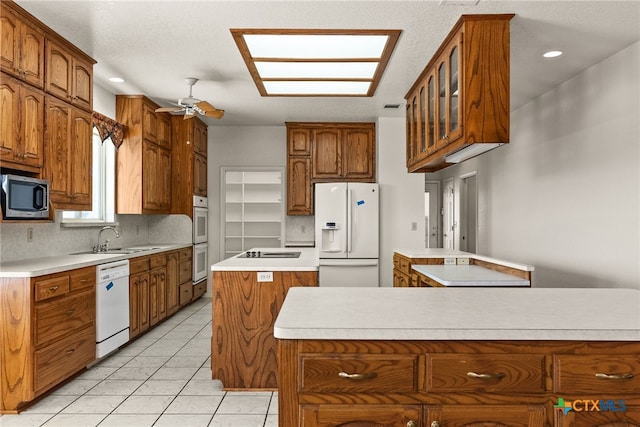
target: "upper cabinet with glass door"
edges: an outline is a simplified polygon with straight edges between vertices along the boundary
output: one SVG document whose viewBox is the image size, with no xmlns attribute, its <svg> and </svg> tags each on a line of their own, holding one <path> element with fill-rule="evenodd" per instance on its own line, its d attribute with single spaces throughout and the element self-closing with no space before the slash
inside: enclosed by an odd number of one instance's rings
<svg viewBox="0 0 640 427">
<path fill-rule="evenodd" d="M 407 101 L 407 167 L 409 172 L 432 172 L 451 165 L 454 161 L 449 155 L 476 144 L 484 144 L 479 152 L 509 142 L 509 54 L 510 50 L 509 23 L 514 14 L 495 15 L 462 15 L 459 20 L 405 97 Z"/>
</svg>

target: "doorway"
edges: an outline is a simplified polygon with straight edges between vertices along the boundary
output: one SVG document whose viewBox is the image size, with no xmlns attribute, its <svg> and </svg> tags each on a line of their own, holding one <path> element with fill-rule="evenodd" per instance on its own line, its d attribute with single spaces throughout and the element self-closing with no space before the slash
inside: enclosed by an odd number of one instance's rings
<svg viewBox="0 0 640 427">
<path fill-rule="evenodd" d="M 455 249 L 454 245 L 455 243 L 455 230 L 456 226 L 455 219 L 454 185 L 454 180 L 451 178 L 444 181 L 443 196 L 443 248 L 448 249 Z"/>
<path fill-rule="evenodd" d="M 476 253 L 477 249 L 477 181 L 476 172 L 461 176 L 460 201 L 460 250 L 472 253 Z"/>
<path fill-rule="evenodd" d="M 442 235 L 442 220 L 440 200 L 440 181 L 425 181 L 425 248 L 437 248 L 441 247 Z"/>
</svg>

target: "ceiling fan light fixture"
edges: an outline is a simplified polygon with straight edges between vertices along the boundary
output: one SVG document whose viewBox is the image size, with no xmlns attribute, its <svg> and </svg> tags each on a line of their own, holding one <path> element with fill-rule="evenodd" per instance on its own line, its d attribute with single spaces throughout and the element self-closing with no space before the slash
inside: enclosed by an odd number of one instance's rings
<svg viewBox="0 0 640 427">
<path fill-rule="evenodd" d="M 543 56 L 545 58 L 553 58 L 561 56 L 563 53 L 562 51 L 556 50 L 552 50 L 544 53 Z"/>
</svg>

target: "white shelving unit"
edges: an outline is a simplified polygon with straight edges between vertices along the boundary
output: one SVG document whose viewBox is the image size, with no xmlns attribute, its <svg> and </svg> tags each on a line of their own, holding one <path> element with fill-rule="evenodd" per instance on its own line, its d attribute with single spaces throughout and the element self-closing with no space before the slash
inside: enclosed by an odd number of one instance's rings
<svg viewBox="0 0 640 427">
<path fill-rule="evenodd" d="M 221 252 L 225 259 L 255 247 L 283 247 L 285 208 L 284 201 L 283 168 L 242 168 L 222 167 L 221 172 L 221 233 L 224 237 L 221 241 Z"/>
</svg>

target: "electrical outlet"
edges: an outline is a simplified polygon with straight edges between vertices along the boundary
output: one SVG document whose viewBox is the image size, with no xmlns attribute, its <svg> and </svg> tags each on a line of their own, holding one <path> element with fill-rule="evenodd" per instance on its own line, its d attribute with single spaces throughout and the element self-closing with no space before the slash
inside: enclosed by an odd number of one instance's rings
<svg viewBox="0 0 640 427">
<path fill-rule="evenodd" d="M 411 225 L 411 229 L 412 231 L 416 231 L 417 229 L 417 222 L 412 222 Z"/>
<path fill-rule="evenodd" d="M 469 258 L 457 258 L 457 264 L 460 265 L 469 265 Z"/>
<path fill-rule="evenodd" d="M 33 228 L 27 228 L 27 242 L 32 242 L 33 238 Z"/>
<path fill-rule="evenodd" d="M 447 265 L 456 265 L 456 258 L 444 258 L 444 264 Z"/>
<path fill-rule="evenodd" d="M 257 272 L 257 281 L 260 282 L 273 282 L 273 272 Z"/>
</svg>

